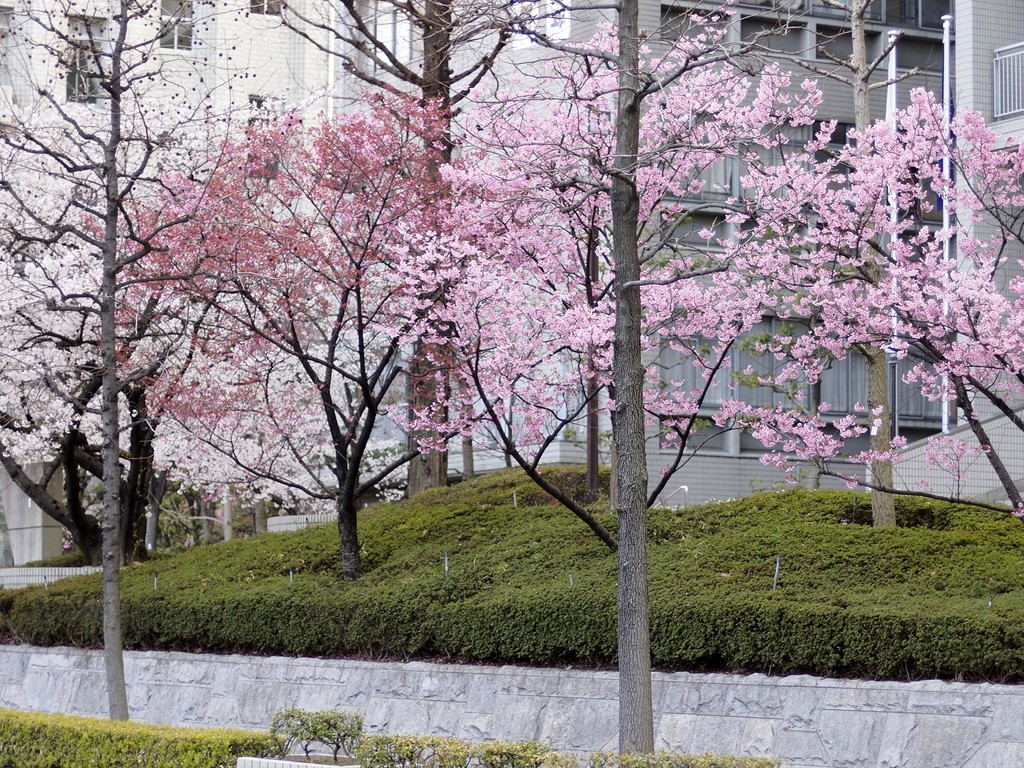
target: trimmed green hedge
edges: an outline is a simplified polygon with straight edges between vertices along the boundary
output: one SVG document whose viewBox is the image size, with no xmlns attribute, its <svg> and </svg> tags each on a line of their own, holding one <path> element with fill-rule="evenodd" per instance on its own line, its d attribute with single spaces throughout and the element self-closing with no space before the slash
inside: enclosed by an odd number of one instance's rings
<svg viewBox="0 0 1024 768">
<path fill-rule="evenodd" d="M 282 754 L 282 743 L 270 735 L 236 730 L 177 728 L 79 717 L 0 710 L 0 768 L 163 768 L 234 768 L 239 756 L 278 756 Z"/>
<path fill-rule="evenodd" d="M 581 759 L 572 754 L 556 752 L 537 742 L 491 742 L 483 744 L 471 744 L 456 738 L 371 735 L 365 737 L 356 751 L 355 756 L 361 768 L 470 768 L 475 765 L 481 768 L 777 768 L 781 761 L 775 759 L 708 755 L 694 756 L 662 751 L 650 754 L 622 755 L 610 752 L 592 753 Z"/>
<path fill-rule="evenodd" d="M 507 472 L 360 513 L 365 575 L 355 584 L 338 579 L 337 531 L 330 526 L 215 545 L 126 569 L 122 577 L 125 642 L 131 648 L 377 658 L 438 658 L 493 663 L 614 665 L 616 650 L 616 557 L 578 521 L 519 474 Z M 1024 680 L 1024 525 L 1011 515 L 927 500 L 899 499 L 899 517 L 908 527 L 879 531 L 861 523 L 871 512 L 866 494 L 793 490 L 677 510 L 652 510 L 649 525 L 652 652 L 655 665 L 664 669 L 754 671 L 897 679 L 927 677 L 998 680 Z M 93 575 L 0 595 L 8 639 L 43 645 L 101 646 L 100 579 Z M 581 473 L 559 468 L 549 470 L 556 480 L 575 487 Z M 601 512 L 601 521 L 614 531 L 615 519 Z M 775 559 L 780 558 L 780 579 L 774 584 Z"/>
</svg>

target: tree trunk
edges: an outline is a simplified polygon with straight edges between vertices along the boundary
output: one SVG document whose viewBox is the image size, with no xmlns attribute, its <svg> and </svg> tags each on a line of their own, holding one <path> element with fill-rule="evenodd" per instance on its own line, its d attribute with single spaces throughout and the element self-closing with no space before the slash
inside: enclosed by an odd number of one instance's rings
<svg viewBox="0 0 1024 768">
<path fill-rule="evenodd" d="M 992 443 L 975 411 L 968 391 L 962 378 L 952 376 L 951 380 L 954 385 L 957 397 L 957 402 L 978 443 L 982 447 L 987 458 L 1005 492 L 1015 512 L 1019 513 L 1024 507 L 1024 502 L 1016 483 Z"/>
<path fill-rule="evenodd" d="M 871 414 L 880 407 L 878 418 L 881 424 L 876 428 L 872 426 L 870 438 L 870 445 L 873 452 L 884 452 L 890 450 L 890 436 L 889 427 L 891 416 L 889 405 L 887 374 L 887 356 L 884 350 L 873 347 L 866 350 L 868 387 L 868 404 Z M 872 519 L 874 527 L 892 527 L 896 525 L 895 507 L 893 494 L 878 490 L 876 488 L 893 488 L 893 470 L 891 461 L 872 461 L 869 469 L 871 484 L 877 487 L 871 491 Z M 870 415 L 872 421 L 877 417 Z"/>
<path fill-rule="evenodd" d="M 599 412 L 597 402 L 597 386 L 594 378 L 589 378 L 587 385 L 587 393 L 588 399 L 586 429 L 586 466 L 587 500 L 590 504 L 596 501 L 600 493 L 599 470 Z"/>
<path fill-rule="evenodd" d="M 199 534 L 199 543 L 203 545 L 211 543 L 213 534 L 212 525 L 209 515 L 207 515 L 206 505 L 201 496 L 189 494 L 187 498 L 190 509 L 191 516 L 195 519 L 199 520 L 200 529 Z"/>
<path fill-rule="evenodd" d="M 475 472 L 474 449 L 472 438 L 467 436 L 462 438 L 462 460 L 463 468 L 462 472 L 463 480 L 471 480 L 475 478 Z"/>
<path fill-rule="evenodd" d="M 122 564 L 120 443 L 118 403 L 120 387 L 117 366 L 116 313 L 118 262 L 118 224 L 120 218 L 117 155 L 121 130 L 120 93 L 112 89 L 110 103 L 110 135 L 104 147 L 103 175 L 105 184 L 104 236 L 102 254 L 102 278 L 99 296 L 99 310 L 101 329 L 100 350 L 103 370 L 101 408 L 102 450 L 104 496 L 102 528 L 103 540 L 103 614 L 104 662 L 110 719 L 125 720 L 129 716 L 124 671 L 120 595 L 120 569 Z M 119 62 L 115 55 L 111 80 L 117 83 Z M 126 19 L 129 12 L 122 1 L 120 12 Z"/>
<path fill-rule="evenodd" d="M 447 486 L 448 457 L 446 452 L 431 452 L 421 454 L 412 459 L 409 465 L 407 494 L 410 498 L 429 488 Z"/>
<path fill-rule="evenodd" d="M 338 518 L 339 542 L 339 551 L 342 569 L 341 574 L 343 580 L 357 580 L 361 574 L 361 563 L 358 538 L 356 504 L 352 494 L 343 490 L 339 494 L 336 503 Z"/>
<path fill-rule="evenodd" d="M 891 446 L 889 430 L 891 415 L 887 377 L 887 356 L 884 348 L 872 347 L 865 350 L 867 365 L 867 386 L 869 418 L 872 422 L 877 418 L 881 421 L 877 429 L 872 427 L 870 437 L 870 449 L 877 454 L 889 451 Z M 863 132 L 872 124 L 869 87 L 870 75 L 867 49 L 865 21 L 869 0 L 856 0 L 851 7 L 851 29 L 853 84 L 856 129 Z M 894 500 L 893 495 L 873 488 L 871 492 L 873 526 L 878 527 L 891 527 L 896 525 Z M 893 470 L 891 460 L 873 461 L 870 467 L 870 482 L 877 488 L 893 488 Z M 868 279 L 876 282 L 881 279 L 881 268 L 876 268 Z M 880 409 L 878 416 L 874 416 L 875 409 Z"/>
<path fill-rule="evenodd" d="M 258 534 L 267 532 L 267 508 L 265 499 L 257 499 L 253 506 L 253 522 L 254 532 Z"/>
<path fill-rule="evenodd" d="M 643 401 L 644 371 L 641 349 L 642 304 L 639 286 L 640 268 L 638 250 L 639 200 L 635 177 L 639 143 L 640 101 L 638 18 L 638 0 L 622 0 L 619 13 L 619 90 L 616 117 L 616 150 L 611 190 L 612 227 L 616 313 L 613 350 L 613 377 L 615 388 L 614 440 L 617 451 L 619 541 L 618 584 L 619 747 L 621 753 L 654 751 L 647 565 L 647 474 Z"/>
<path fill-rule="evenodd" d="M 453 20 L 451 0 L 425 0 L 423 16 L 425 22 L 423 30 L 423 79 L 421 91 L 424 100 L 437 102 L 444 111 L 450 110 L 451 88 L 450 37 Z M 410 498 L 430 487 L 442 487 L 447 485 L 448 465 L 447 451 L 422 453 L 411 461 L 408 473 L 407 494 Z M 430 404 L 436 401 L 436 382 L 423 377 L 421 371 L 412 370 L 410 374 L 412 396 L 409 403 Z M 452 149 L 451 137 L 449 128 L 442 138 L 443 146 L 442 163 L 450 162 Z M 440 166 L 432 169 L 431 173 L 440 175 Z M 416 351 L 419 352 L 422 342 L 418 342 Z"/>
</svg>

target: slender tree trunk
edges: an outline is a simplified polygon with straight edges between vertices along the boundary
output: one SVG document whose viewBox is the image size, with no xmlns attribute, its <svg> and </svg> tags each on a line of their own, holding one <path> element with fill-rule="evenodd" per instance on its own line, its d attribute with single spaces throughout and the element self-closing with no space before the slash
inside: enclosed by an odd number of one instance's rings
<svg viewBox="0 0 1024 768">
<path fill-rule="evenodd" d="M 821 402 L 822 387 L 820 377 L 814 384 L 809 387 L 809 400 L 808 409 L 811 414 L 815 414 L 818 412 Z M 808 487 L 813 490 L 820 490 L 821 482 L 821 465 L 816 461 L 813 466 L 813 473 L 808 480 Z"/>
<path fill-rule="evenodd" d="M 121 479 L 118 399 L 120 388 L 117 366 L 116 329 L 116 313 L 118 265 L 118 225 L 120 216 L 117 157 L 121 136 L 120 92 L 113 89 L 110 95 L 110 133 L 104 148 L 103 173 L 105 184 L 104 240 L 102 258 L 102 278 L 99 301 L 101 331 L 100 350 L 103 370 L 101 408 L 103 475 L 104 494 L 102 527 L 103 547 L 103 615 L 104 661 L 110 719 L 125 720 L 129 717 L 123 658 L 123 640 L 120 599 L 120 572 L 123 549 L 121 534 Z M 116 55 L 112 60 L 111 82 L 119 82 L 119 60 Z M 128 10 L 122 0 L 120 11 L 126 19 Z"/>
<path fill-rule="evenodd" d="M 619 542 L 618 577 L 619 750 L 623 753 L 653 751 L 653 709 L 652 705 L 647 562 L 647 476 L 643 398 L 644 372 L 641 349 L 642 306 L 639 285 L 640 268 L 638 250 L 639 202 L 635 179 L 639 141 L 640 107 L 638 0 L 621 0 L 619 14 L 619 88 L 616 121 L 616 151 L 611 192 L 612 226 L 616 315 L 614 334 L 613 373 L 615 392 L 614 439 L 617 451 Z"/>
<path fill-rule="evenodd" d="M 618 453 L 614 439 L 613 439 L 610 446 L 609 453 L 609 466 L 610 470 L 609 493 L 609 511 L 613 512 L 617 512 L 619 494 L 618 491 Z M 611 416 L 612 427 L 614 436 L 614 412 Z M 610 399 L 614 400 L 614 396 Z"/>
<path fill-rule="evenodd" d="M 889 427 L 891 420 L 886 352 L 883 348 L 872 347 L 865 350 L 869 417 L 872 421 L 877 418 L 881 421 L 878 429 L 872 428 L 870 436 L 870 449 L 876 453 L 884 453 L 890 449 Z M 851 7 L 851 29 L 853 82 L 856 129 L 861 132 L 870 127 L 872 121 L 869 86 L 870 76 L 866 39 L 865 21 L 869 0 L 856 0 Z M 892 494 L 873 489 L 871 493 L 873 526 L 878 527 L 891 527 L 896 525 L 894 498 Z M 870 479 L 873 485 L 883 488 L 893 488 L 893 470 L 891 461 L 873 461 L 870 467 Z M 868 278 L 877 283 L 882 276 L 880 267 Z M 880 409 L 878 416 L 873 415 L 876 409 Z"/>
<path fill-rule="evenodd" d="M 1024 501 L 1015 481 L 993 445 L 985 429 L 974 410 L 968 391 L 961 377 L 953 377 L 952 382 L 955 388 L 958 404 L 980 447 L 982 447 L 987 458 L 1015 511 L 1024 510 Z"/>
<path fill-rule="evenodd" d="M 451 0 L 425 0 L 423 16 L 425 20 L 423 32 L 423 82 L 421 90 L 424 101 L 435 101 L 445 110 L 450 109 L 451 88 L 450 35 L 453 21 Z M 428 488 L 447 485 L 448 467 L 448 456 L 446 450 L 420 454 L 409 463 L 407 494 L 410 498 Z M 409 403 L 429 404 L 437 400 L 436 384 L 433 378 L 421 377 L 423 372 L 414 370 L 409 373 L 413 393 Z M 450 162 L 452 146 L 449 128 L 442 138 L 445 149 L 442 159 L 443 163 Z M 440 166 L 430 172 L 440 175 Z"/>
<path fill-rule="evenodd" d="M 875 408 L 880 408 L 878 418 L 881 424 L 876 428 L 872 427 L 870 438 L 870 445 L 873 452 L 887 452 L 890 448 L 890 434 L 889 427 L 891 416 L 889 405 L 889 388 L 887 378 L 887 356 L 885 350 L 873 347 L 866 350 L 868 387 L 868 406 L 872 415 Z M 894 527 L 896 523 L 894 495 L 875 489 L 871 491 L 872 519 L 874 527 Z M 870 467 L 871 481 L 874 486 L 887 489 L 893 487 L 893 469 L 891 461 L 872 461 Z"/>
</svg>

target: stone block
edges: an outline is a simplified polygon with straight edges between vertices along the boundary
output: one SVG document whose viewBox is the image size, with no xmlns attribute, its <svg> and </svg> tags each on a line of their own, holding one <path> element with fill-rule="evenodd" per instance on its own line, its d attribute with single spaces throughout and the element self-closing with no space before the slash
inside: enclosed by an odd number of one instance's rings
<svg viewBox="0 0 1024 768">
<path fill-rule="evenodd" d="M 559 695 L 582 699 L 604 699 L 618 700 L 618 673 L 594 672 L 587 676 L 581 675 L 575 670 L 565 670 L 566 674 L 560 676 Z"/>
<path fill-rule="evenodd" d="M 995 741 L 1006 742 L 1019 742 L 1024 743 L 1024 693 L 1017 695 L 1003 693 L 995 696 L 989 734 L 989 738 Z"/>
<path fill-rule="evenodd" d="M 427 700 L 450 701 L 466 702 L 468 698 L 469 682 L 466 675 L 462 675 L 444 670 L 436 673 L 427 672 L 422 675 L 419 688 L 418 697 Z"/>
<path fill-rule="evenodd" d="M 892 687 L 887 683 L 877 683 L 873 686 L 863 686 L 857 682 L 844 681 L 835 687 L 826 687 L 823 703 L 823 707 L 833 710 L 849 710 L 880 712 L 895 712 L 906 711 L 910 693 L 909 689 Z"/>
<path fill-rule="evenodd" d="M 752 684 L 736 684 L 731 687 L 726 699 L 724 714 L 731 717 L 781 718 L 783 712 L 787 690 L 778 686 L 760 686 Z"/>
<path fill-rule="evenodd" d="M 575 702 L 572 698 L 553 696 L 540 699 L 541 706 L 536 709 L 532 732 L 528 739 L 549 743 L 561 743 L 568 729 Z M 502 713 L 506 715 L 510 713 Z"/>
<path fill-rule="evenodd" d="M 618 699 L 577 699 L 573 704 L 566 729 L 557 743 L 572 751 L 600 751 L 606 749 L 611 738 L 617 749 L 618 717 Z"/>
<path fill-rule="evenodd" d="M 742 741 L 746 723 L 744 718 L 736 717 L 710 716 L 695 716 L 693 724 L 693 728 L 690 741 L 685 751 L 692 754 L 714 753 L 738 755 L 742 747 Z"/>
<path fill-rule="evenodd" d="M 798 686 L 790 689 L 787 693 L 781 715 L 783 728 L 787 730 L 816 730 L 824 697 L 822 690 L 816 687 Z"/>
<path fill-rule="evenodd" d="M 496 698 L 501 684 L 498 675 L 474 675 L 467 693 L 466 707 L 469 712 L 486 714 L 494 711 Z"/>
<path fill-rule="evenodd" d="M 831 768 L 831 761 L 821 739 L 816 732 L 780 730 L 776 736 L 776 741 L 773 748 L 773 756 L 782 758 L 787 765 L 794 765 L 809 768 Z"/>
<path fill-rule="evenodd" d="M 990 742 L 982 747 L 963 764 L 962 768 L 1020 768 L 1024 763 L 1024 744 L 1020 743 L 996 742 Z"/>
<path fill-rule="evenodd" d="M 923 715 L 909 713 L 887 716 L 878 756 L 878 768 L 916 768 L 923 765 L 932 768 L 961 768 L 965 761 L 980 748 L 987 733 L 987 723 L 986 719 L 951 716 Z"/>
<path fill-rule="evenodd" d="M 738 755 L 763 757 L 776 755 L 776 744 L 777 732 L 781 722 L 777 719 L 748 718 L 744 718 L 744 726 L 741 734 Z"/>
<path fill-rule="evenodd" d="M 456 736 L 469 741 L 479 742 L 495 740 L 494 718 L 493 714 L 478 712 L 464 712 Z"/>
<path fill-rule="evenodd" d="M 553 698 L 549 696 L 540 696 L 510 695 L 499 693 L 495 698 L 494 721 L 499 728 L 502 735 L 495 737 L 504 740 L 532 740 L 537 738 L 540 730 L 539 724 L 546 715 Z"/>
<path fill-rule="evenodd" d="M 699 678 L 692 678 L 680 684 L 664 687 L 657 703 L 657 710 L 665 714 L 721 715 L 725 713 L 730 694 L 730 686 L 717 682 L 700 682 Z"/>
<path fill-rule="evenodd" d="M 656 731 L 655 736 L 656 748 L 677 752 L 685 752 L 689 750 L 699 716 L 692 714 L 665 714 L 656 723 Z"/>
<path fill-rule="evenodd" d="M 883 731 L 885 714 L 877 712 L 822 710 L 820 718 L 819 736 L 824 746 L 832 768 L 875 768 L 879 746 Z"/>
<path fill-rule="evenodd" d="M 909 693 L 907 701 L 907 711 L 917 713 L 949 715 L 972 717 L 988 717 L 992 715 L 994 705 L 992 693 L 961 693 L 954 690 L 934 690 Z"/>
</svg>

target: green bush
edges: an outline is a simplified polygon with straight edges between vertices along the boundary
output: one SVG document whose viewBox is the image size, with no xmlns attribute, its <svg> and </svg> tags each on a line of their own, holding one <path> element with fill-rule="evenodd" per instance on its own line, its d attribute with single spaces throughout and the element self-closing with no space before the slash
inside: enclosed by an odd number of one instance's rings
<svg viewBox="0 0 1024 768">
<path fill-rule="evenodd" d="M 782 761 L 769 758 L 738 757 L 710 755 L 691 756 L 662 751 L 651 754 L 629 754 L 623 755 L 608 752 L 594 753 L 589 756 L 590 768 L 777 768 Z"/>
<path fill-rule="evenodd" d="M 331 526 L 219 544 L 127 568 L 122 576 L 122 606 L 126 645 L 131 648 L 337 657 L 458 659 L 471 662 L 608 666 L 616 663 L 616 557 L 580 521 L 535 489 L 521 473 L 502 472 L 395 504 L 373 506 L 360 514 L 365 574 L 356 584 L 338 579 L 337 531 Z M 1009 514 L 928 500 L 898 498 L 899 518 L 911 527 L 877 530 L 863 524 L 870 514 L 868 495 L 842 491 L 790 490 L 686 508 L 651 510 L 650 584 L 653 661 L 661 669 L 793 672 L 878 678 L 936 677 L 999 680 L 1024 680 L 1024 524 Z M 92 575 L 0 595 L 0 626 L 9 638 L 42 645 L 101 646 L 100 578 Z M 583 471 L 561 467 L 544 471 L 574 493 L 584 493 Z"/>
<path fill-rule="evenodd" d="M 621 755 L 609 752 L 591 753 L 584 762 L 572 754 L 556 752 L 537 742 L 495 742 L 473 745 L 454 738 L 373 735 L 366 737 L 357 750 L 356 756 L 362 768 L 466 768 L 472 764 L 483 768 L 776 768 L 781 762 L 775 759 L 705 755 L 691 756 L 668 752 L 640 755 Z"/>
<path fill-rule="evenodd" d="M 365 736 L 356 750 L 356 757 L 361 768 L 467 768 L 475 755 L 475 748 L 466 742 L 454 738 L 376 735 Z"/>
<path fill-rule="evenodd" d="M 294 745 L 299 745 L 308 757 L 313 744 L 319 743 L 331 748 L 333 759 L 337 760 L 341 752 L 351 757 L 363 738 L 364 719 L 359 713 L 338 710 L 308 711 L 293 707 L 280 711 L 273 716 L 270 726 L 271 735 L 284 741 L 286 751 L 290 751 Z"/>
<path fill-rule="evenodd" d="M 178 728 L 77 717 L 0 710 L 0 768 L 163 768 L 234 768 L 239 756 L 277 756 L 283 754 L 281 742 L 269 735 L 235 730 Z"/>
</svg>

